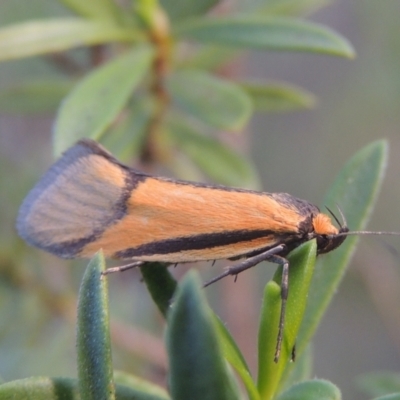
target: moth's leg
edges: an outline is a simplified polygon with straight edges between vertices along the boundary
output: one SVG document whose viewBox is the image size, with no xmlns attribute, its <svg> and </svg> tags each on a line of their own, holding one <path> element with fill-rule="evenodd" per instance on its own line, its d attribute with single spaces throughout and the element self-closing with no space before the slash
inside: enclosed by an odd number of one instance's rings
<svg viewBox="0 0 400 400">
<path fill-rule="evenodd" d="M 276 348 L 275 352 L 274 361 L 277 363 L 279 359 L 283 337 L 284 327 L 285 323 L 286 305 L 288 296 L 289 288 L 289 264 L 288 260 L 283 257 L 279 256 L 272 256 L 267 260 L 277 264 L 282 265 L 281 295 L 281 308 L 279 324 L 277 340 Z M 294 352 L 291 356 L 293 357 Z"/>
<path fill-rule="evenodd" d="M 277 341 L 274 359 L 275 362 L 278 362 L 282 345 L 285 320 L 286 306 L 289 288 L 289 263 L 287 259 L 278 255 L 276 255 L 285 250 L 286 246 L 282 244 L 257 255 L 247 259 L 237 265 L 229 267 L 225 270 L 225 272 L 205 283 L 204 287 L 208 286 L 217 281 L 229 275 L 237 276 L 241 272 L 253 267 L 263 261 L 269 261 L 277 264 L 282 265 L 281 296 L 281 307 L 279 324 Z"/>
<path fill-rule="evenodd" d="M 204 287 L 206 287 L 230 275 L 235 276 L 244 271 L 253 267 L 261 262 L 266 260 L 270 261 L 271 257 L 283 251 L 287 247 L 283 244 L 272 248 L 262 253 L 256 255 L 252 257 L 246 259 L 240 263 L 233 266 L 227 267 L 223 273 L 215 277 L 204 284 Z M 282 264 L 280 261 L 278 264 Z"/>
<path fill-rule="evenodd" d="M 136 261 L 129 264 L 124 265 L 120 266 L 114 267 L 109 268 L 102 272 L 102 275 L 107 275 L 112 273 L 125 271 L 129 269 L 138 267 L 144 264 L 144 262 L 142 261 Z"/>
</svg>

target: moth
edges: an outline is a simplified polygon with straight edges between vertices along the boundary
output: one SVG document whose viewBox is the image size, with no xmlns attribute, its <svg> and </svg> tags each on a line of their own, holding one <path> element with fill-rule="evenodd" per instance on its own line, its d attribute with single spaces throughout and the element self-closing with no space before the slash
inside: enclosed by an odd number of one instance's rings
<svg viewBox="0 0 400 400">
<path fill-rule="evenodd" d="M 27 196 L 20 208 L 17 223 L 18 234 L 29 244 L 63 258 L 90 258 L 101 248 L 106 257 L 133 261 L 129 266 L 155 261 L 174 264 L 207 260 L 244 258 L 238 264 L 230 267 L 214 279 L 209 284 L 229 275 L 235 275 L 266 260 L 283 266 L 281 289 L 282 303 L 275 359 L 278 360 L 282 341 L 288 288 L 289 264 L 286 258 L 288 253 L 306 241 L 316 238 L 318 254 L 330 252 L 342 244 L 348 233 L 357 234 L 361 232 L 350 232 L 342 215 L 342 223 L 332 214 L 337 226 L 332 221 L 330 216 L 321 212 L 317 206 L 286 193 L 268 193 L 171 179 L 145 174 L 121 163 L 99 144 L 92 140 L 83 139 L 66 151 L 61 157 L 44 175 Z"/>
</svg>

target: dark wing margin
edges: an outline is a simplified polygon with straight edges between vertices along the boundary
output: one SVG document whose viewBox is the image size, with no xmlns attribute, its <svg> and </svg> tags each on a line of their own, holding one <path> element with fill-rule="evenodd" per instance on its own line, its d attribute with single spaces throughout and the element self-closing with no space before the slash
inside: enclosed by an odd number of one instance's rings
<svg viewBox="0 0 400 400">
<path fill-rule="evenodd" d="M 52 165 L 26 197 L 20 208 L 16 225 L 19 235 L 30 244 L 64 258 L 72 258 L 78 255 L 84 246 L 99 237 L 106 228 L 120 219 L 126 214 L 126 203 L 131 192 L 138 183 L 146 179 L 145 175 L 138 174 L 118 162 L 113 156 L 94 141 L 85 138 L 66 151 L 56 163 Z M 120 184 L 114 184 L 112 180 L 107 174 L 108 170 L 119 178 Z"/>
<path fill-rule="evenodd" d="M 233 245 L 244 242 L 271 236 L 275 236 L 275 232 L 268 230 L 240 230 L 236 231 L 201 234 L 190 236 L 180 237 L 148 243 L 134 248 L 130 248 L 116 253 L 115 258 L 132 258 L 150 255 L 176 253 L 185 251 L 209 249 L 217 247 Z"/>
</svg>

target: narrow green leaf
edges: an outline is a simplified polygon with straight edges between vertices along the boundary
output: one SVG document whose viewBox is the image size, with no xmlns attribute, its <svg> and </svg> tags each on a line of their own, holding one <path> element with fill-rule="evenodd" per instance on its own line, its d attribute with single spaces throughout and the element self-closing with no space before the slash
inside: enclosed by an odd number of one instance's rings
<svg viewBox="0 0 400 400">
<path fill-rule="evenodd" d="M 277 389 L 282 371 L 282 360 L 280 365 L 276 364 L 272 364 L 274 357 L 277 341 L 279 323 L 281 307 L 281 287 L 273 280 L 267 283 L 264 289 L 263 301 L 260 316 L 260 325 L 258 335 L 258 380 L 257 385 L 261 400 L 272 398 Z M 286 362 L 286 354 L 285 359 Z"/>
<path fill-rule="evenodd" d="M 124 162 L 132 161 L 132 159 L 138 159 L 146 139 L 148 125 L 154 108 L 152 103 L 149 99 L 142 95 L 141 96 L 137 96 L 127 110 L 127 115 L 124 115 L 124 119 L 115 126 L 109 129 L 107 133 L 102 137 L 101 142 L 106 148 L 120 160 Z"/>
<path fill-rule="evenodd" d="M 205 13 L 215 5 L 218 3 L 218 0 L 159 0 L 162 7 L 167 13 L 170 19 L 175 22 L 175 21 L 189 19 L 187 18 L 201 15 Z"/>
<path fill-rule="evenodd" d="M 83 79 L 67 97 L 60 108 L 54 130 L 54 150 L 56 157 L 78 140 L 84 137 L 89 137 L 93 139 L 98 139 L 113 121 L 124 106 L 134 90 L 139 84 L 149 67 L 152 59 L 153 52 L 149 46 L 139 46 L 100 67 Z"/>
<path fill-rule="evenodd" d="M 82 281 L 78 299 L 77 336 L 78 372 L 80 394 L 82 400 L 115 399 L 115 389 L 113 379 L 113 373 L 109 327 L 108 304 L 107 279 L 100 274 L 105 270 L 105 263 L 103 255 L 100 251 L 92 259 L 87 268 Z"/>
<path fill-rule="evenodd" d="M 198 277 L 194 271 L 190 271 L 183 280 L 177 291 L 175 303 L 168 315 L 168 324 L 166 336 L 167 346 L 170 362 L 170 387 L 171 397 L 175 400 L 198 400 L 233 400 L 241 397 L 224 360 L 217 335 L 212 313 L 208 306 Z"/>
<path fill-rule="evenodd" d="M 238 86 L 228 81 L 216 77 L 206 72 L 198 70 L 181 70 L 171 75 L 167 81 L 167 87 L 173 100 L 185 111 L 189 114 L 197 118 L 201 121 L 219 129 L 238 130 L 242 129 L 246 124 L 251 116 L 252 110 L 252 105 L 249 96 Z"/>
<path fill-rule="evenodd" d="M 133 41 L 138 39 L 138 34 L 135 30 L 118 26 L 102 21 L 93 21 L 77 18 L 60 18 L 48 20 L 26 22 L 5 27 L 0 30 L 0 61 L 15 59 L 48 53 L 64 51 L 71 48 L 98 44 L 117 41 Z"/>
<path fill-rule="evenodd" d="M 387 160 L 388 146 L 386 141 L 377 141 L 367 146 L 353 156 L 340 172 L 323 203 L 333 209 L 338 205 L 346 217 L 350 230 L 360 230 L 364 229 L 374 206 L 382 183 Z M 300 353 L 310 340 L 317 327 L 339 284 L 354 251 L 358 238 L 350 235 L 339 248 L 332 252 L 319 258 L 311 287 L 308 305 L 302 326 L 300 330 L 297 346 Z"/>
<path fill-rule="evenodd" d="M 150 293 L 152 298 L 156 304 L 163 316 L 166 317 L 170 307 L 173 296 L 177 286 L 177 282 L 176 281 L 169 272 L 167 267 L 165 264 L 153 262 L 155 263 L 147 263 L 140 267 L 143 279 Z"/>
<path fill-rule="evenodd" d="M 135 375 L 120 371 L 114 371 L 114 378 L 118 390 L 118 385 L 125 386 L 140 392 L 144 394 L 145 393 L 149 395 L 155 396 L 155 398 L 162 400 L 166 400 L 171 399 L 165 389 L 151 382 L 145 380 Z M 117 399 L 119 400 L 118 391 L 117 389 Z"/>
<path fill-rule="evenodd" d="M 275 364 L 274 359 L 278 333 L 279 321 L 281 307 L 280 288 L 282 277 L 281 266 L 277 271 L 273 280 L 266 285 L 265 289 L 261 315 L 259 334 L 258 369 L 258 387 L 261 399 L 271 399 L 277 391 L 284 371 L 292 357 L 292 351 L 296 341 L 298 332 L 306 307 L 309 289 L 314 270 L 317 246 L 315 240 L 313 240 L 296 249 L 288 255 L 289 267 L 289 294 L 286 307 L 284 333 L 279 361 Z"/>
<path fill-rule="evenodd" d="M 21 400 L 82 400 L 82 396 L 79 393 L 79 387 L 77 379 L 63 378 L 35 377 L 12 381 L 0 385 L 0 398 L 3 400 L 10 400 L 12 399 Z M 152 384 L 138 383 L 137 387 L 131 387 L 131 382 L 125 380 L 125 384 L 116 385 L 116 399 L 121 400 L 169 400 L 168 395 L 159 387 L 157 391 Z M 101 399 L 107 398 L 102 395 Z"/>
<path fill-rule="evenodd" d="M 142 390 L 142 388 L 134 388 L 122 385 L 118 385 L 116 388 L 116 399 L 119 400 L 171 400 L 168 396 L 152 393 L 147 392 L 146 390 Z M 56 399 L 59 400 L 61 399 Z"/>
<path fill-rule="evenodd" d="M 168 133 L 171 138 L 182 151 L 186 153 L 191 160 L 206 174 L 214 180 L 223 184 L 230 186 L 247 187 L 245 188 L 254 189 L 260 186 L 257 174 L 255 170 L 250 163 L 241 156 L 211 137 L 198 133 L 195 129 L 181 120 L 175 119 L 168 122 Z"/>
<path fill-rule="evenodd" d="M 356 382 L 357 386 L 367 394 L 374 397 L 386 395 L 396 392 L 400 392 L 400 373 L 388 372 L 376 372 L 372 373 L 367 373 L 357 377 Z"/>
<path fill-rule="evenodd" d="M 223 354 L 225 358 L 235 370 L 241 379 L 246 389 L 248 396 L 249 400 L 259 400 L 260 398 L 257 388 L 252 378 L 251 373 L 243 356 L 234 340 L 230 334 L 230 333 L 218 316 L 214 315 L 214 320 L 219 338 Z"/>
<path fill-rule="evenodd" d="M 79 0 L 61 0 L 62 3 L 81 16 L 95 19 L 100 20 L 98 19 L 104 20 L 113 21 L 118 11 L 116 4 L 113 0 L 87 0 L 83 1 Z"/>
<path fill-rule="evenodd" d="M 22 400 L 57 400 L 61 399 L 76 400 L 80 400 L 77 379 L 62 378 L 36 377 L 28 378 L 12 381 L 0 385 L 0 398 L 3 400 L 15 399 Z"/>
<path fill-rule="evenodd" d="M 341 400 L 342 398 L 341 393 L 337 386 L 327 380 L 315 379 L 314 380 L 306 381 L 298 383 L 294 385 L 290 388 L 278 396 L 277 400 Z"/>
<path fill-rule="evenodd" d="M 237 47 L 292 51 L 306 51 L 346 57 L 354 57 L 354 50 L 348 41 L 337 33 L 321 25 L 291 18 L 246 15 L 233 17 L 201 19 L 177 27 L 176 35 L 196 40 L 200 42 Z"/>
<path fill-rule="evenodd" d="M 3 89 L 0 93 L 0 110 L 4 112 L 19 113 L 17 114 L 48 112 L 55 111 L 61 101 L 73 87 L 73 82 L 65 80 L 56 79 L 52 80 L 34 81 L 18 84 L 18 85 Z"/>
<path fill-rule="evenodd" d="M 273 112 L 289 111 L 307 108 L 308 109 L 314 107 L 316 100 L 315 96 L 309 92 L 301 88 L 285 83 L 274 83 L 268 84 L 262 83 L 258 84 L 254 83 L 242 83 L 241 86 L 248 94 L 251 97 L 255 111 L 266 112 L 268 111 Z"/>
</svg>

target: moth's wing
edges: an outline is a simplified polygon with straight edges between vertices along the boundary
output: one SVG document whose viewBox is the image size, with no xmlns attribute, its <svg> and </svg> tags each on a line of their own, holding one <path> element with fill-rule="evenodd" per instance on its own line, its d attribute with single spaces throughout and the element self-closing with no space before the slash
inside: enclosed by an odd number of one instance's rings
<svg viewBox="0 0 400 400">
<path fill-rule="evenodd" d="M 153 177 L 147 177 L 132 191 L 127 203 L 128 214 L 103 232 L 96 242 L 89 243 L 82 251 L 82 255 L 88 257 L 100 247 L 106 249 L 106 254 L 118 258 L 131 258 L 147 261 L 184 262 L 235 257 L 272 247 L 299 232 L 299 225 L 304 218 L 303 213 L 297 208 L 276 200 L 270 194 L 188 182 L 176 181 Z"/>
<path fill-rule="evenodd" d="M 83 247 L 97 238 L 109 224 L 126 214 L 126 199 L 135 183 L 131 174 L 122 166 L 105 150 L 95 142 L 90 140 L 82 140 L 65 152 L 62 156 L 44 175 L 30 192 L 21 205 L 17 220 L 17 229 L 20 236 L 30 244 L 64 258 L 72 258 L 79 254 Z"/>
<path fill-rule="evenodd" d="M 146 261 L 182 262 L 234 257 L 271 247 L 299 233 L 299 227 L 307 216 L 303 206 L 308 203 L 288 195 L 270 194 L 188 182 L 177 181 L 143 175 L 121 164 L 93 140 L 83 140 L 68 150 L 46 173 L 29 194 L 21 206 L 17 222 L 18 232 L 28 243 L 64 258 L 89 257 L 102 248 L 106 256 L 121 258 L 134 258 Z"/>
</svg>

